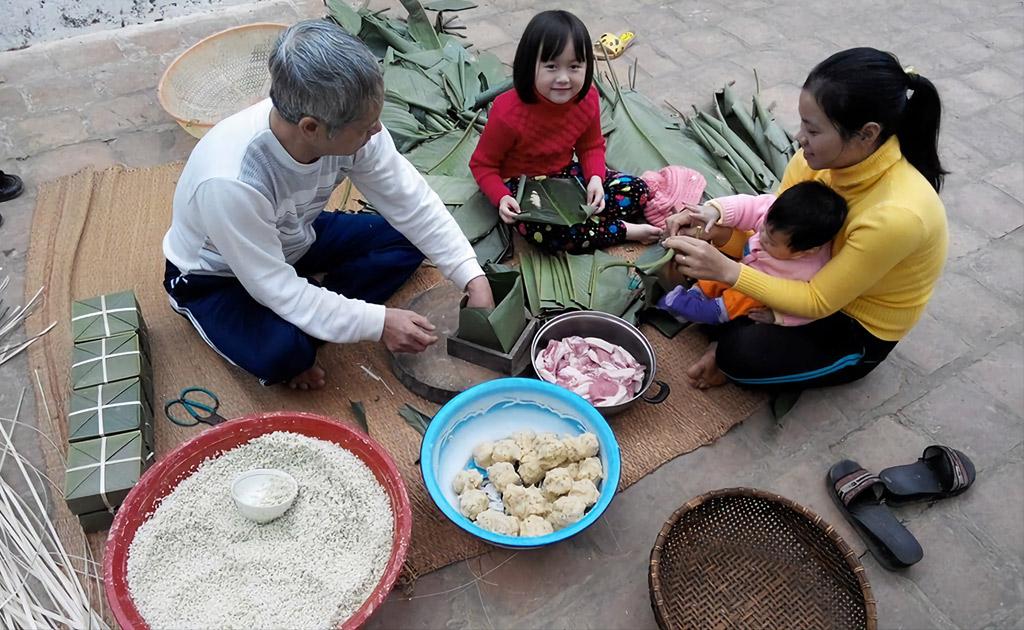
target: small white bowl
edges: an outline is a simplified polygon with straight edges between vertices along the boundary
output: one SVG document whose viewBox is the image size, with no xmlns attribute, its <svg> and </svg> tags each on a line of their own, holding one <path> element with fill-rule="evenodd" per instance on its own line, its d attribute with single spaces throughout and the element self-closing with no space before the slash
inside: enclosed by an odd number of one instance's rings
<svg viewBox="0 0 1024 630">
<path fill-rule="evenodd" d="M 298 483 L 289 473 L 275 469 L 252 469 L 238 475 L 231 484 L 231 495 L 236 507 L 243 516 L 258 523 L 267 523 L 283 515 L 295 501 L 298 491 Z"/>
</svg>

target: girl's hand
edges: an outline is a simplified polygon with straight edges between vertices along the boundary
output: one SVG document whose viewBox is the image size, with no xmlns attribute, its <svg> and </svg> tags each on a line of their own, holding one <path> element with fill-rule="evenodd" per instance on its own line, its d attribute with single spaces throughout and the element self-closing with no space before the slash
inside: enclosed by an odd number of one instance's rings
<svg viewBox="0 0 1024 630">
<path fill-rule="evenodd" d="M 675 261 L 679 272 L 692 279 L 718 281 L 733 286 L 738 281 L 740 270 L 740 263 L 732 260 L 726 256 L 710 243 L 687 236 L 674 236 L 667 239 L 662 243 L 666 247 L 676 251 Z"/>
<path fill-rule="evenodd" d="M 722 245 L 729 241 L 732 233 L 731 228 L 715 224 L 717 219 L 708 226 L 706 218 L 698 211 L 685 208 L 667 217 L 666 222 L 666 233 L 670 236 L 687 236 L 713 242 L 717 245 Z M 702 208 L 702 206 L 693 206 L 693 208 Z"/>
<path fill-rule="evenodd" d="M 508 224 L 512 224 L 516 222 L 517 216 L 521 211 L 520 207 L 515 198 L 510 195 L 504 195 L 499 202 L 499 215 L 502 221 Z"/>
<path fill-rule="evenodd" d="M 709 205 L 698 205 L 683 203 L 683 212 L 689 212 L 693 222 L 698 224 L 698 226 L 703 227 L 703 232 L 710 233 L 721 218 L 721 214 L 719 210 L 713 206 Z"/>
<path fill-rule="evenodd" d="M 595 214 L 600 213 L 605 207 L 605 193 L 603 187 L 603 180 L 597 175 L 591 177 L 587 187 L 587 203 L 595 209 Z"/>
</svg>

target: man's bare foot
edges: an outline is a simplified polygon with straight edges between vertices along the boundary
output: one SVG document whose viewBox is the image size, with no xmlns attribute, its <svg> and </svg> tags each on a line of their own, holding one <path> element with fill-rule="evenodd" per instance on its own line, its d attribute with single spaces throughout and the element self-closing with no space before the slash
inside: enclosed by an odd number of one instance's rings
<svg viewBox="0 0 1024 630">
<path fill-rule="evenodd" d="M 647 224 L 637 224 L 625 222 L 627 240 L 647 244 L 652 244 L 658 242 L 662 234 L 663 230 L 655 226 Z"/>
<path fill-rule="evenodd" d="M 700 389 L 706 389 L 723 385 L 727 382 L 727 378 L 723 372 L 718 368 L 715 355 L 717 343 L 711 343 L 705 354 L 686 371 L 686 376 L 691 386 Z"/>
<path fill-rule="evenodd" d="M 292 389 L 311 390 L 322 389 L 325 385 L 325 371 L 319 366 L 315 364 L 312 367 L 296 376 L 288 382 L 288 387 Z"/>
</svg>

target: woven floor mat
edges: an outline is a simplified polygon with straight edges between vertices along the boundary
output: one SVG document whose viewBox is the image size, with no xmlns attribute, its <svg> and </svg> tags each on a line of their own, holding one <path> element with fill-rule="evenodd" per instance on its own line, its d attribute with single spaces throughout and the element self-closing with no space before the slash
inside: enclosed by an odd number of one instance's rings
<svg viewBox="0 0 1024 630">
<path fill-rule="evenodd" d="M 485 551 L 489 548 L 450 524 L 432 503 L 422 483 L 416 463 L 420 438 L 396 412 L 405 401 L 431 413 L 438 407 L 407 392 L 389 370 L 386 352 L 380 344 L 328 345 L 319 356 L 328 376 L 328 388 L 312 393 L 259 385 L 255 379 L 225 362 L 202 341 L 187 321 L 171 310 L 161 283 L 164 264 L 160 243 L 170 221 L 172 193 L 183 165 L 177 163 L 146 169 L 87 170 L 41 186 L 34 216 L 26 285 L 29 292 L 45 284 L 46 302 L 28 322 L 30 333 L 55 320 L 58 326 L 30 349 L 30 368 L 40 376 L 46 403 L 61 433 L 54 441 L 65 442 L 71 342 L 69 316 L 71 300 L 130 288 L 135 290 L 149 329 L 157 404 L 189 384 L 207 386 L 221 395 L 221 413 L 230 418 L 257 411 L 290 410 L 318 413 L 354 424 L 349 400 L 363 401 L 371 435 L 385 446 L 394 457 L 408 487 L 414 515 L 413 541 L 407 564 L 411 576 L 421 575 Z M 651 328 L 645 330 L 658 356 L 658 377 L 671 385 L 673 394 L 661 405 L 638 404 L 611 421 L 622 448 L 622 488 L 629 486 L 667 461 L 714 440 L 746 417 L 763 398 L 731 386 L 701 392 L 687 387 L 682 373 L 703 349 L 706 339 L 690 330 L 669 341 Z M 201 429 L 175 426 L 156 413 L 156 454 L 158 459 Z M 398 305 L 442 279 L 435 269 L 423 266 L 391 301 Z M 62 528 L 69 553 L 85 557 L 86 536 L 72 527 Z M 47 471 L 55 480 L 63 477 L 62 454 L 47 449 Z M 102 558 L 104 534 L 95 534 L 88 537 L 97 562 Z M 394 395 L 364 372 L 361 365 L 384 378 Z M 56 519 L 70 516 L 62 502 L 55 501 Z"/>
</svg>

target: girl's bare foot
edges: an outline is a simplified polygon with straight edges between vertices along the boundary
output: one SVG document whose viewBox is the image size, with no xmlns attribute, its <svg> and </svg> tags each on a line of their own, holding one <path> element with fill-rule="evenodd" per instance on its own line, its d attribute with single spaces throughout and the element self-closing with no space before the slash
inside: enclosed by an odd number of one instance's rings
<svg viewBox="0 0 1024 630">
<path fill-rule="evenodd" d="M 627 240 L 647 244 L 651 244 L 656 243 L 660 240 L 663 230 L 655 226 L 647 224 L 639 224 L 624 222 Z"/>
<path fill-rule="evenodd" d="M 691 386 L 700 389 L 706 389 L 723 385 L 727 382 L 727 378 L 723 372 L 718 368 L 715 355 L 717 343 L 711 343 L 704 355 L 686 371 L 686 376 L 689 381 Z"/>
<path fill-rule="evenodd" d="M 325 371 L 319 366 L 315 364 L 312 367 L 303 372 L 291 379 L 288 383 L 288 387 L 292 389 L 311 390 L 322 389 L 325 385 Z"/>
</svg>

